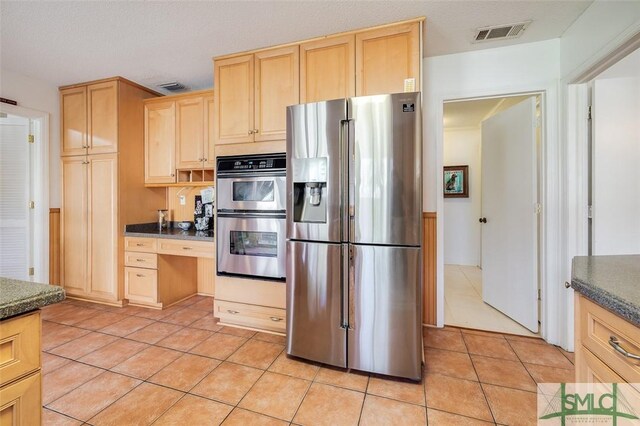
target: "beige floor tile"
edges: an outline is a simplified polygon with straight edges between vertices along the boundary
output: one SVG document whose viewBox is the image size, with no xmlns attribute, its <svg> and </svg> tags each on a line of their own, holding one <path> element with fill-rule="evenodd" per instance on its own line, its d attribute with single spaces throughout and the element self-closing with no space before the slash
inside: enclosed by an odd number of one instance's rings
<svg viewBox="0 0 640 426">
<path fill-rule="evenodd" d="M 235 405 L 241 400 L 260 377 L 263 372 L 257 369 L 227 362 L 224 362 L 216 368 L 191 390 L 190 393 L 230 404 Z"/>
<path fill-rule="evenodd" d="M 148 308 L 135 313 L 135 316 L 155 320 L 159 320 L 168 316 L 180 310 L 185 308 L 173 306 L 166 309 L 156 309 Z"/>
<path fill-rule="evenodd" d="M 47 426 L 80 426 L 83 422 L 73 419 L 45 408 L 43 408 L 42 413 L 42 425 Z"/>
<path fill-rule="evenodd" d="M 148 381 L 185 392 L 190 390 L 220 364 L 220 361 L 210 358 L 189 354 L 185 354 L 180 357 L 149 378 Z"/>
<path fill-rule="evenodd" d="M 507 425 L 537 425 L 537 393 L 484 384 L 483 388 L 492 412 L 497 423 Z"/>
<path fill-rule="evenodd" d="M 234 327 L 224 326 L 218 331 L 225 334 L 228 334 L 245 338 L 249 338 L 253 337 L 256 333 L 255 331 Z"/>
<path fill-rule="evenodd" d="M 188 326 L 198 320 L 206 316 L 207 312 L 200 310 L 188 308 L 179 311 L 161 319 L 162 322 L 166 322 L 175 324 L 183 326 Z"/>
<path fill-rule="evenodd" d="M 204 330 L 186 327 L 173 333 L 156 343 L 156 345 L 180 351 L 187 351 L 203 341 L 212 335 L 212 332 Z"/>
<path fill-rule="evenodd" d="M 114 335 L 122 337 L 126 336 L 132 333 L 153 323 L 153 321 L 148 319 L 139 317 L 131 316 L 127 316 L 122 320 L 101 329 L 99 331 L 103 333 Z"/>
<path fill-rule="evenodd" d="M 313 380 L 320 368 L 319 365 L 312 362 L 287 356 L 284 350 L 267 370 L 269 371 L 296 377 L 307 380 Z"/>
<path fill-rule="evenodd" d="M 544 344 L 542 345 L 549 344 L 542 339 L 543 338 L 537 337 L 530 337 L 508 334 L 504 334 L 505 339 L 509 341 L 517 341 L 535 344 Z"/>
<path fill-rule="evenodd" d="M 355 371 L 347 371 L 343 369 L 334 368 L 334 367 L 325 366 L 320 368 L 314 380 L 316 382 L 332 385 L 358 391 L 362 392 L 366 391 L 369 379 L 369 375 L 366 373 Z"/>
<path fill-rule="evenodd" d="M 241 401 L 239 407 L 288 421 L 291 421 L 305 394 L 311 382 L 300 379 L 269 372 L 265 372 L 259 380 Z"/>
<path fill-rule="evenodd" d="M 495 424 L 492 422 L 487 422 L 480 420 L 462 416 L 433 409 L 427 407 L 428 426 L 482 426 Z"/>
<path fill-rule="evenodd" d="M 102 312 L 94 309 L 89 309 L 81 307 L 76 307 L 74 309 L 52 318 L 51 321 L 62 324 L 67 325 L 74 325 L 80 323 L 97 315 Z"/>
<path fill-rule="evenodd" d="M 424 341 L 425 346 L 440 349 L 462 352 L 467 352 L 467 349 L 463 340 L 460 332 L 428 327 L 423 333 L 425 338 Z"/>
<path fill-rule="evenodd" d="M 107 345 L 82 357 L 78 361 L 102 368 L 108 369 L 112 368 L 150 346 L 146 344 L 125 339 L 119 339 L 110 344 Z"/>
<path fill-rule="evenodd" d="M 159 322 L 155 322 L 126 336 L 126 338 L 149 344 L 154 344 L 178 331 L 182 329 L 182 327 L 174 324 Z"/>
<path fill-rule="evenodd" d="M 71 360 L 64 358 L 44 352 L 42 352 L 42 374 L 45 375 L 54 371 L 66 364 L 68 364 Z"/>
<path fill-rule="evenodd" d="M 190 352 L 199 355 L 211 357 L 222 360 L 226 359 L 248 340 L 241 337 L 226 334 L 216 333 L 189 351 Z"/>
<path fill-rule="evenodd" d="M 517 341 L 511 341 L 510 344 L 522 362 L 544 365 L 560 368 L 573 368 L 573 364 L 563 355 L 557 347 L 547 344 L 543 345 L 532 343 Z"/>
<path fill-rule="evenodd" d="M 96 314 L 74 325 L 78 327 L 95 331 L 103 328 L 120 321 L 126 317 L 124 315 L 106 311 L 98 310 Z"/>
<path fill-rule="evenodd" d="M 191 324 L 190 327 L 200 329 L 207 330 L 212 332 L 216 332 L 224 328 L 218 324 L 218 320 L 210 312 L 208 314 Z"/>
<path fill-rule="evenodd" d="M 575 368 L 568 369 L 552 367 L 534 364 L 525 363 L 524 365 L 536 383 L 560 383 L 575 382 Z"/>
<path fill-rule="evenodd" d="M 524 390 L 536 392 L 536 384 L 522 364 L 518 361 L 511 361 L 472 355 L 472 360 L 480 382 Z"/>
<path fill-rule="evenodd" d="M 175 304 L 175 306 L 189 307 L 202 300 L 204 296 L 194 295 L 193 295 Z"/>
<path fill-rule="evenodd" d="M 78 307 L 71 304 L 65 303 L 59 303 L 44 307 L 41 311 L 41 317 L 43 321 L 48 321 L 52 320 L 56 317 L 67 313 L 75 311 Z"/>
<path fill-rule="evenodd" d="M 313 383 L 306 394 L 293 420 L 293 423 L 304 425 L 332 426 L 333 425 L 357 425 L 362 407 L 365 394 L 358 392 L 337 387 L 318 383 Z"/>
<path fill-rule="evenodd" d="M 191 395 L 186 395 L 161 416 L 154 424 L 154 426 L 197 425 L 216 425 L 221 424 L 228 414 L 232 411 L 233 407 L 228 405 L 206 399 Z"/>
<path fill-rule="evenodd" d="M 423 384 L 401 379 L 387 377 L 371 376 L 367 389 L 367 393 L 388 398 L 425 406 L 425 397 Z"/>
<path fill-rule="evenodd" d="M 478 382 L 465 380 L 447 376 L 432 374 L 427 374 L 425 378 L 425 387 L 427 407 L 488 421 L 493 421 L 493 419 L 482 390 L 481 386 Z"/>
<path fill-rule="evenodd" d="M 258 332 L 251 338 L 254 339 L 277 344 L 284 345 L 286 344 L 286 337 L 278 334 L 274 334 L 263 332 Z"/>
<path fill-rule="evenodd" d="M 469 354 L 476 354 L 489 357 L 511 360 L 519 360 L 511 348 L 505 339 L 500 335 L 490 337 L 465 333 L 463 335 Z"/>
<path fill-rule="evenodd" d="M 372 395 L 367 395 L 364 404 L 359 425 L 365 426 L 382 426 L 400 424 L 416 426 L 426 425 L 426 411 L 424 407 L 393 400 Z"/>
<path fill-rule="evenodd" d="M 73 361 L 42 377 L 42 384 L 42 400 L 44 406 L 48 404 L 102 373 L 104 370 Z"/>
<path fill-rule="evenodd" d="M 263 415 L 239 408 L 235 408 L 232 412 L 222 424 L 224 426 L 249 426 L 247 425 L 256 426 L 285 426 L 289 424 L 287 422 Z"/>
<path fill-rule="evenodd" d="M 59 346 L 51 350 L 50 353 L 72 359 L 77 359 L 106 345 L 118 339 L 117 337 L 105 334 L 93 332 L 87 334 L 69 342 Z"/>
<path fill-rule="evenodd" d="M 573 352 L 568 352 L 561 348 L 559 348 L 559 349 L 564 356 L 573 364 L 575 364 L 575 353 Z"/>
<path fill-rule="evenodd" d="M 82 329 L 78 328 L 45 321 L 43 322 L 42 337 L 42 351 L 49 351 L 56 347 L 71 341 L 87 334 L 89 330 Z"/>
<path fill-rule="evenodd" d="M 49 408 L 79 420 L 86 421 L 127 393 L 132 389 L 141 383 L 141 381 L 128 377 L 122 375 L 109 372 L 105 372 L 92 379 L 48 405 Z"/>
<path fill-rule="evenodd" d="M 429 373 L 446 375 L 463 379 L 472 380 L 478 380 L 470 358 L 468 354 L 429 348 L 425 351 L 425 372 Z"/>
<path fill-rule="evenodd" d="M 112 368 L 112 371 L 145 380 L 153 375 L 182 355 L 180 352 L 174 351 L 169 349 L 151 346 Z"/>
<path fill-rule="evenodd" d="M 194 309 L 198 309 L 206 311 L 210 313 L 213 312 L 213 304 L 214 300 L 213 297 L 207 297 L 204 299 L 199 301 L 192 305 L 193 310 Z"/>
<path fill-rule="evenodd" d="M 181 398 L 184 394 L 175 390 L 147 383 L 143 383 L 98 414 L 89 421 L 92 425 L 100 426 L 107 425 L 119 426 L 124 425 L 149 425 L 162 415 L 165 411 Z"/>
<path fill-rule="evenodd" d="M 229 357 L 228 360 L 229 361 L 261 369 L 267 369 L 284 349 L 283 345 L 256 340 L 253 339 L 248 341 Z"/>
</svg>

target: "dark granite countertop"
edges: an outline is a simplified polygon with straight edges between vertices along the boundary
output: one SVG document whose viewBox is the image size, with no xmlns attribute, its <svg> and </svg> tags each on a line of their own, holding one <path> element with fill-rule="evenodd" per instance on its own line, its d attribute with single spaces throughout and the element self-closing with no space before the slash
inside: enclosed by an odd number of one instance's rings
<svg viewBox="0 0 640 426">
<path fill-rule="evenodd" d="M 65 292 L 61 287 L 45 284 L 36 283 L 0 277 L 0 320 L 38 309 L 44 306 L 60 302 L 65 299 Z"/>
<path fill-rule="evenodd" d="M 196 231 L 192 225 L 188 231 L 184 231 L 177 227 L 174 227 L 174 222 L 170 222 L 168 228 L 160 230 L 157 223 L 132 224 L 125 226 L 124 236 L 137 237 L 143 237 L 162 238 L 186 240 L 196 240 L 214 242 L 214 231 Z"/>
<path fill-rule="evenodd" d="M 608 310 L 640 327 L 640 255 L 614 255 L 610 256 L 586 256 L 574 257 L 572 265 L 572 278 L 571 287 L 578 292 Z"/>
</svg>

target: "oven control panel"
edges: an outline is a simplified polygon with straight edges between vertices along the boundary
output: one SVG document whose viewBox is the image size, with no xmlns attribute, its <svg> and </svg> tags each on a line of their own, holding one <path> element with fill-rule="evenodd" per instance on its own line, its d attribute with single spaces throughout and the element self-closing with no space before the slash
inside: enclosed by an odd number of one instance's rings
<svg viewBox="0 0 640 426">
<path fill-rule="evenodd" d="M 219 157 L 217 163 L 217 169 L 218 173 L 248 172 L 263 171 L 281 171 L 286 169 L 286 158 L 285 154 L 271 154 L 269 155 L 239 156 L 229 157 Z"/>
</svg>

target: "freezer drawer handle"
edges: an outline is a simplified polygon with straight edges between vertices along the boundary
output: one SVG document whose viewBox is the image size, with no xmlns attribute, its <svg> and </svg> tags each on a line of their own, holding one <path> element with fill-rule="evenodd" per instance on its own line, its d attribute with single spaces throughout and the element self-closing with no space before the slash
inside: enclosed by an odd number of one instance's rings
<svg viewBox="0 0 640 426">
<path fill-rule="evenodd" d="M 270 317 L 271 320 L 275 322 L 279 322 L 283 320 L 282 318 L 276 317 Z"/>
<path fill-rule="evenodd" d="M 232 310 L 228 310 L 226 311 L 230 314 L 237 314 L 240 312 L 238 311 Z"/>
<path fill-rule="evenodd" d="M 621 346 L 619 341 L 616 336 L 610 336 L 609 344 L 618 352 L 627 358 L 629 358 L 635 360 L 640 361 L 640 355 L 637 355 L 633 353 L 627 351 Z"/>
</svg>

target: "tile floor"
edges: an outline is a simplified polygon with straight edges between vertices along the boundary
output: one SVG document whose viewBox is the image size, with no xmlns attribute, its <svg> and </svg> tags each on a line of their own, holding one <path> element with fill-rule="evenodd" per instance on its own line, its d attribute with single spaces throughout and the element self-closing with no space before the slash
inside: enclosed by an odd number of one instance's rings
<svg viewBox="0 0 640 426">
<path fill-rule="evenodd" d="M 537 335 L 482 301 L 482 270 L 476 266 L 456 265 L 445 265 L 445 324 L 454 326 L 478 329 L 533 337 Z"/>
<path fill-rule="evenodd" d="M 69 300 L 43 309 L 43 425 L 179 425 L 183 424 L 266 425 L 400 425 L 505 424 L 535 424 L 535 383 L 543 381 L 573 381 L 572 356 L 540 340 L 447 327 L 443 329 L 424 329 L 426 365 L 422 384 L 356 372 L 349 372 L 287 358 L 284 353 L 284 337 L 220 326 L 212 316 L 212 299 L 196 296 L 164 311 L 149 310 L 135 307 L 116 308 Z"/>
</svg>

